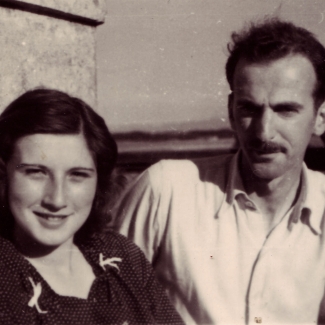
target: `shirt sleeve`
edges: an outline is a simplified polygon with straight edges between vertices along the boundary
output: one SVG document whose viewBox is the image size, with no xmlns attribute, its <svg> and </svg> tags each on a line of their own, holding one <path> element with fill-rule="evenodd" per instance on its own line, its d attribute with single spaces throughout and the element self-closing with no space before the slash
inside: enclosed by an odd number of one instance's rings
<svg viewBox="0 0 325 325">
<path fill-rule="evenodd" d="M 169 216 L 171 191 L 168 187 L 168 177 L 164 177 L 163 161 L 152 166 L 147 170 L 141 174 L 133 184 L 127 191 L 113 213 L 115 224 L 114 226 L 116 230 L 127 237 L 139 246 L 145 254 L 146 258 L 152 263 L 157 255 L 159 251 L 160 244 L 165 231 L 167 220 Z"/>
<path fill-rule="evenodd" d="M 119 274 L 122 278 L 124 283 L 130 287 L 134 294 L 140 307 L 139 312 L 141 311 L 145 313 L 146 325 L 148 321 L 152 324 L 168 324 L 179 325 L 183 324 L 181 318 L 169 300 L 164 289 L 163 288 L 156 278 L 152 267 L 145 257 L 144 253 L 133 243 L 122 236 L 112 234 L 123 248 L 124 263 L 124 267 Z M 131 268 L 134 272 L 130 272 Z"/>
<path fill-rule="evenodd" d="M 325 292 L 322 299 L 322 300 L 320 304 L 319 312 L 318 316 L 318 320 L 317 324 L 322 325 L 320 324 L 325 324 Z"/>
<path fill-rule="evenodd" d="M 157 281 L 152 268 L 143 255 L 143 258 L 147 275 L 146 280 L 146 284 L 145 288 L 150 302 L 150 309 L 153 316 L 156 324 L 175 324 L 179 325 L 184 324 L 183 322 L 168 298 L 165 291 L 158 281 Z"/>
</svg>

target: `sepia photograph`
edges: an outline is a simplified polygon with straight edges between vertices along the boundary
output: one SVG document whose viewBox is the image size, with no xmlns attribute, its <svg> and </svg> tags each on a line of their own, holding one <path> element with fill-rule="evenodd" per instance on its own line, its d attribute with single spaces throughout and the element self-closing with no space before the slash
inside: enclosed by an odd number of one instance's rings
<svg viewBox="0 0 325 325">
<path fill-rule="evenodd" d="M 0 100 L 0 324 L 9 325 L 119 325 L 230 325 L 325 324 L 325 0 L 0 0 Z"/>
</svg>

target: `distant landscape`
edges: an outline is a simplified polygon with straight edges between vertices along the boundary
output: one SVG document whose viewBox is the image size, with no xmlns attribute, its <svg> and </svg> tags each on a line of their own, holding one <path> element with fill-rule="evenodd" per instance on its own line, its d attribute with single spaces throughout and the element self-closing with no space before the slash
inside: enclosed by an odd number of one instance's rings
<svg viewBox="0 0 325 325">
<path fill-rule="evenodd" d="M 118 145 L 119 155 L 118 166 L 133 171 L 141 170 L 161 159 L 182 159 L 204 157 L 224 153 L 236 151 L 236 141 L 233 132 L 227 128 L 222 130 L 210 131 L 206 130 L 201 131 L 175 132 L 169 132 L 151 133 L 143 132 L 115 133 L 114 136 Z"/>
<path fill-rule="evenodd" d="M 118 167 L 128 172 L 140 172 L 152 164 L 162 159 L 189 159 L 205 157 L 235 152 L 238 147 L 236 138 L 232 130 L 228 129 L 220 129 L 218 130 L 175 131 L 150 133 L 139 131 L 123 133 L 114 133 L 113 135 L 117 143 L 119 152 Z M 311 139 L 306 156 L 306 162 L 311 168 L 325 170 L 325 163 L 324 144 L 321 138 L 315 136 Z"/>
</svg>

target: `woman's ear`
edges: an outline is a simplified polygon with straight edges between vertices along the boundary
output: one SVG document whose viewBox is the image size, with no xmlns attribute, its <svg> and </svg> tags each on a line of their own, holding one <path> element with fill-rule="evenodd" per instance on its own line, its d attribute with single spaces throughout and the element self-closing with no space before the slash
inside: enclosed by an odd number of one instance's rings
<svg viewBox="0 0 325 325">
<path fill-rule="evenodd" d="M 228 115 L 231 127 L 234 132 L 235 130 L 235 126 L 233 112 L 233 93 L 230 93 L 228 96 Z"/>
<path fill-rule="evenodd" d="M 325 101 L 318 109 L 316 118 L 314 126 L 314 130 L 313 132 L 314 134 L 319 136 L 323 134 L 325 131 Z"/>
</svg>

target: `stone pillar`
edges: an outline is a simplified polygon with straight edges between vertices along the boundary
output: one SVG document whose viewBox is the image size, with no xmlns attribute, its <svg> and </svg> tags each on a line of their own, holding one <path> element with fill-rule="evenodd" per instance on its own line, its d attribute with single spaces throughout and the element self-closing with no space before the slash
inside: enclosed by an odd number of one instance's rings
<svg viewBox="0 0 325 325">
<path fill-rule="evenodd" d="M 106 4 L 106 0 L 0 0 L 0 112 L 15 98 L 27 90 L 42 86 L 61 90 L 75 96 L 79 97 L 95 108 L 97 103 L 95 48 L 95 27 L 104 22 Z"/>
</svg>

